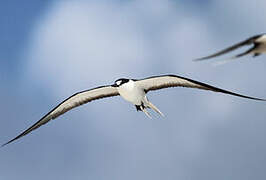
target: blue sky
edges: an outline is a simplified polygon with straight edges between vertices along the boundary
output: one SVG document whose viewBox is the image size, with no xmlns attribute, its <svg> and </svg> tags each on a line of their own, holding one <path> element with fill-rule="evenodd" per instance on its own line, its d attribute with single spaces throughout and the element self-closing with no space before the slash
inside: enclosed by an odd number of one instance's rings
<svg viewBox="0 0 266 180">
<path fill-rule="evenodd" d="M 230 0 L 218 1 L 166 1 L 162 0 L 110 1 L 37 1 L 30 0 L 26 4 L 17 0 L 2 2 L 0 8 L 0 80 L 2 84 L 0 88 L 1 108 L 0 142 L 4 143 L 34 123 L 64 99 L 76 92 L 98 86 L 112 83 L 120 77 L 142 78 L 162 74 L 176 74 L 250 96 L 266 98 L 266 86 L 263 82 L 266 74 L 265 55 L 253 59 L 249 56 L 218 67 L 212 65 L 227 56 L 199 63 L 192 62 L 193 59 L 207 55 L 251 36 L 265 32 L 265 1 Z M 149 99 L 167 116 L 163 118 L 152 112 L 153 120 L 148 119 L 143 113 L 136 111 L 134 106 L 118 97 L 96 101 L 73 110 L 54 120 L 18 141 L 0 149 L 0 179 L 14 180 L 19 178 L 26 179 L 154 179 L 260 179 L 265 179 L 266 151 L 265 139 L 266 133 L 265 128 L 266 104 L 212 92 L 181 88 L 173 88 L 148 94 Z"/>
</svg>

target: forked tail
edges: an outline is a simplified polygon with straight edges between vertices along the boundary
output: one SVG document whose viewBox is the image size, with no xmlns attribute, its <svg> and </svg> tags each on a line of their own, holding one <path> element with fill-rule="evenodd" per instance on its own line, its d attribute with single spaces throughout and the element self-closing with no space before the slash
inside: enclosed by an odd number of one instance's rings
<svg viewBox="0 0 266 180">
<path fill-rule="evenodd" d="M 147 104 L 147 108 L 148 107 L 152 109 L 158 113 L 162 116 L 164 116 L 164 114 L 154 105 L 150 102 L 148 100 Z"/>
<path fill-rule="evenodd" d="M 152 118 L 151 116 L 145 107 L 141 106 L 140 107 L 141 111 L 143 111 L 151 120 Z"/>
</svg>

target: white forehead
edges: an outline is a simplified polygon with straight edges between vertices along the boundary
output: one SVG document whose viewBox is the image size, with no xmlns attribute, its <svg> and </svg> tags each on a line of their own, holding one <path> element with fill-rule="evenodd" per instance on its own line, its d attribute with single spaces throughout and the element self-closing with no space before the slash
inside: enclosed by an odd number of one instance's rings
<svg viewBox="0 0 266 180">
<path fill-rule="evenodd" d="M 115 82 L 117 83 L 115 84 L 120 85 L 122 82 L 122 80 L 119 80 Z"/>
</svg>

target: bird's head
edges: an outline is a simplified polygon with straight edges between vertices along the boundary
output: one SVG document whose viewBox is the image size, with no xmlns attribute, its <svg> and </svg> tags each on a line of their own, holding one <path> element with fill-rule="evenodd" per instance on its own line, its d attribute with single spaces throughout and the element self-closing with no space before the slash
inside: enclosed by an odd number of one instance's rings
<svg viewBox="0 0 266 180">
<path fill-rule="evenodd" d="M 129 82 L 129 79 L 123 78 L 119 78 L 121 79 L 116 80 L 114 84 L 111 86 L 116 87 L 118 87 L 124 84 L 125 83 Z"/>
</svg>

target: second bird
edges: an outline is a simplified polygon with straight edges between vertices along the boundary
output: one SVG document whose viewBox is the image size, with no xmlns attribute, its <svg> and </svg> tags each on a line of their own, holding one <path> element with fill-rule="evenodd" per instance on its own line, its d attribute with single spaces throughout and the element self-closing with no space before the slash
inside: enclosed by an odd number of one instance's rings
<svg viewBox="0 0 266 180">
<path fill-rule="evenodd" d="M 250 54 L 252 54 L 254 58 L 255 57 L 261 55 L 262 53 L 266 53 L 266 34 L 259 34 L 261 35 L 256 35 L 249 38 L 245 40 L 231 46 L 227 48 L 217 52 L 208 56 L 196 59 L 194 60 L 197 61 L 204 60 L 216 57 L 230 52 L 239 48 L 247 45 L 251 45 L 252 47 L 242 53 L 236 55 L 230 58 L 233 59 L 237 58 Z"/>
</svg>

